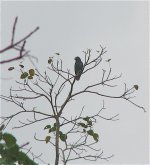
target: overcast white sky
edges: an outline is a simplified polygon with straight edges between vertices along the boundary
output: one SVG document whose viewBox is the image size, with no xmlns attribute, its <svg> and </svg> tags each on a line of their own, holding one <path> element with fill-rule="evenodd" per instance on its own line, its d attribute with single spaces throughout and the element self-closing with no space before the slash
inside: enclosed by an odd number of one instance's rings
<svg viewBox="0 0 150 165">
<path fill-rule="evenodd" d="M 97 50 L 100 44 L 107 47 L 108 52 L 105 59 L 112 58 L 111 65 L 114 74 L 124 73 L 115 94 L 117 94 L 123 90 L 123 83 L 125 82 L 130 86 L 138 83 L 139 89 L 137 96 L 134 100 L 140 105 L 145 107 L 149 112 L 148 101 L 148 47 L 149 49 L 148 40 L 148 2 L 121 2 L 117 1 L 95 2 L 24 2 L 2 2 L 2 26 L 2 47 L 4 47 L 9 43 L 11 34 L 12 26 L 15 17 L 18 16 L 17 33 L 16 38 L 20 38 L 37 26 L 41 29 L 29 39 L 26 47 L 31 50 L 32 55 L 36 56 L 39 60 L 38 67 L 42 69 L 47 66 L 47 60 L 49 56 L 53 56 L 55 52 L 60 52 L 66 66 L 73 72 L 74 66 L 74 57 L 79 55 L 83 61 L 82 51 L 90 48 Z M 148 119 L 149 115 L 131 104 L 127 102 L 119 100 L 113 100 L 105 99 L 105 105 L 107 109 L 106 115 L 120 114 L 119 121 L 115 122 L 105 121 L 99 120 L 96 129 L 100 136 L 100 141 L 99 145 L 104 151 L 104 155 L 114 154 L 115 156 L 107 162 L 100 160 L 94 163 L 115 164 L 129 164 L 133 163 L 144 164 L 148 164 L 149 140 Z M 19 144 L 29 141 L 31 141 L 32 151 L 36 154 L 43 152 L 43 159 L 47 162 L 53 161 L 51 148 L 47 145 L 39 142 L 34 142 L 33 137 L 35 132 L 42 137 L 47 136 L 43 130 L 45 123 L 28 127 L 22 129 L 12 130 L 12 127 L 17 124 L 18 119 L 13 122 L 9 126 L 7 131 L 11 132 L 17 137 Z M 92 111 L 96 112 L 101 105 L 103 98 L 91 97 L 84 97 L 83 100 L 74 104 L 75 108 L 72 108 L 70 114 L 76 115 L 76 109 L 80 110 L 83 105 L 86 105 L 87 113 Z M 6 81 L 2 79 L 1 84 L 3 94 L 8 94 L 10 86 L 15 85 L 15 73 L 6 71 L 8 67 L 17 63 L 2 65 L 1 78 L 12 78 Z M 97 78 L 98 72 L 91 72 L 88 77 L 84 77 L 78 83 L 76 87 L 77 89 L 89 82 L 93 82 Z M 9 114 L 18 107 L 2 101 L 1 108 L 3 114 Z M 89 163 L 81 160 L 71 163 L 84 164 Z M 46 105 L 42 104 L 42 108 L 47 109 Z M 23 63 L 29 63 L 28 60 Z"/>
</svg>

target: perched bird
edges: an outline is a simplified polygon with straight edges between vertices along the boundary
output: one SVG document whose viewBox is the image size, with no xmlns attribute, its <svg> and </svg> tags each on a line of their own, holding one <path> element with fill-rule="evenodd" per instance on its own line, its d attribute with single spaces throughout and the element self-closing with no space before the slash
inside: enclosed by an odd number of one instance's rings
<svg viewBox="0 0 150 165">
<path fill-rule="evenodd" d="M 83 64 L 80 58 L 81 57 L 75 57 L 75 66 L 74 64 L 75 74 L 76 75 L 75 78 L 77 80 L 79 80 L 81 75 L 83 71 Z"/>
</svg>

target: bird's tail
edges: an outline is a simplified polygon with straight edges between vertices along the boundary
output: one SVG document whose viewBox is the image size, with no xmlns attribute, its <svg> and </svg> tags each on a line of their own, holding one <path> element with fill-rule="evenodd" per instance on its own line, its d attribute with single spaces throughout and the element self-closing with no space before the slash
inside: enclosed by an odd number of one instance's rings
<svg viewBox="0 0 150 165">
<path fill-rule="evenodd" d="M 81 75 L 76 75 L 75 78 L 78 82 L 79 80 Z"/>
</svg>

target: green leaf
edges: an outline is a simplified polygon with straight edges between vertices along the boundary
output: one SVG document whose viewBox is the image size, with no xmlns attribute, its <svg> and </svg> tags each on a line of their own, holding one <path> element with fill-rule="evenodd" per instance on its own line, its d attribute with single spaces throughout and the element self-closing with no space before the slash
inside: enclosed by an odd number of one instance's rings
<svg viewBox="0 0 150 165">
<path fill-rule="evenodd" d="M 1 142 L 0 145 L 0 156 L 1 156 L 0 160 L 0 164 L 7 165 L 15 165 L 17 161 L 19 163 L 17 164 L 24 165 L 38 165 L 28 157 L 26 153 L 22 153 L 24 152 L 20 151 L 19 152 L 20 148 L 16 143 L 16 141 L 15 137 L 8 133 L 4 133 L 4 134 L 3 138 L 4 142 Z"/>
<path fill-rule="evenodd" d="M 90 117 L 86 116 L 88 117 L 83 118 L 84 121 L 86 121 L 88 125 L 92 126 L 92 120 L 91 122 Z"/>
<path fill-rule="evenodd" d="M 28 79 L 33 79 L 33 77 L 32 76 L 28 76 Z"/>
<path fill-rule="evenodd" d="M 61 136 L 59 136 L 62 141 L 65 142 L 67 138 L 67 135 L 62 133 L 63 132 L 59 131 L 60 135 Z"/>
<path fill-rule="evenodd" d="M 61 136 L 63 134 L 60 130 L 59 133 Z"/>
<path fill-rule="evenodd" d="M 1 131 L 0 133 L 0 141 L 1 141 L 3 137 L 3 133 Z"/>
<path fill-rule="evenodd" d="M 45 140 L 47 144 L 49 142 L 51 137 L 50 136 L 46 136 Z"/>
<path fill-rule="evenodd" d="M 46 129 L 50 129 L 51 127 L 51 125 L 47 125 L 44 127 L 44 131 Z"/>
<path fill-rule="evenodd" d="M 93 137 L 96 142 L 98 142 L 99 136 L 97 133 L 95 133 L 94 132 Z"/>
<path fill-rule="evenodd" d="M 49 133 L 52 132 L 56 131 L 56 123 L 54 123 L 52 128 L 49 129 Z"/>
<path fill-rule="evenodd" d="M 56 123 L 55 124 L 54 122 L 53 127 L 56 127 Z"/>
<path fill-rule="evenodd" d="M 18 162 L 19 165 L 37 165 L 37 163 L 36 163 L 27 156 L 27 154 L 26 154 L 21 151 L 20 151 L 17 156 Z"/>
<path fill-rule="evenodd" d="M 134 87 L 137 91 L 139 88 L 139 86 L 138 85 L 134 85 Z"/>
<path fill-rule="evenodd" d="M 83 118 L 83 120 L 89 122 L 90 117 L 86 116 L 88 117 Z"/>
<path fill-rule="evenodd" d="M 87 128 L 87 125 L 83 123 L 79 123 L 80 126 L 84 128 Z"/>
<path fill-rule="evenodd" d="M 92 136 L 93 136 L 94 132 L 93 130 L 88 130 L 87 133 Z"/>
<path fill-rule="evenodd" d="M 92 121 L 88 121 L 88 125 L 92 126 Z"/>
<path fill-rule="evenodd" d="M 4 133 L 3 135 L 3 139 L 5 142 L 7 146 L 14 146 L 12 145 L 16 144 L 16 138 L 12 135 L 8 133 Z"/>
<path fill-rule="evenodd" d="M 6 160 L 5 158 L 0 158 L 0 164 L 4 164 Z"/>
<path fill-rule="evenodd" d="M 16 155 L 19 151 L 19 146 L 16 144 L 15 144 L 9 148 L 9 153 L 13 156 L 11 157 L 15 156 L 16 156 Z"/>
<path fill-rule="evenodd" d="M 34 76 L 35 74 L 35 73 L 34 69 L 30 69 L 29 72 L 30 76 Z"/>
<path fill-rule="evenodd" d="M 51 58 L 48 60 L 48 64 L 51 64 L 52 63 L 52 59 Z"/>
<path fill-rule="evenodd" d="M 26 73 L 25 71 L 24 73 L 22 73 L 20 77 L 21 79 L 25 79 L 28 75 L 27 71 Z"/>
<path fill-rule="evenodd" d="M 10 71 L 14 69 L 14 67 L 9 67 L 8 70 Z"/>
<path fill-rule="evenodd" d="M 56 131 L 56 127 L 53 127 L 49 129 L 49 133 L 52 132 Z"/>
<path fill-rule="evenodd" d="M 6 146 L 7 145 L 1 142 L 0 145 L 0 151 L 1 157 L 5 151 Z"/>
</svg>

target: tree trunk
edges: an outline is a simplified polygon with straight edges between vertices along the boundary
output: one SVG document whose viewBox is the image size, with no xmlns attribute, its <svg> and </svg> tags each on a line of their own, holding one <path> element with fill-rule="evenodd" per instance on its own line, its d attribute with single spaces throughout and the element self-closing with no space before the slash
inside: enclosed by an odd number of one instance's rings
<svg viewBox="0 0 150 165">
<path fill-rule="evenodd" d="M 56 137 L 55 146 L 56 156 L 55 161 L 55 165 L 58 165 L 59 163 L 59 132 L 60 128 L 59 117 L 56 117 Z"/>
</svg>

